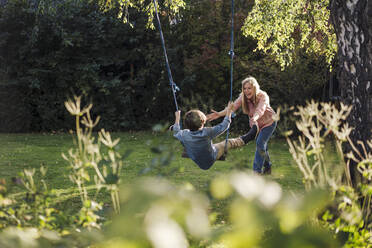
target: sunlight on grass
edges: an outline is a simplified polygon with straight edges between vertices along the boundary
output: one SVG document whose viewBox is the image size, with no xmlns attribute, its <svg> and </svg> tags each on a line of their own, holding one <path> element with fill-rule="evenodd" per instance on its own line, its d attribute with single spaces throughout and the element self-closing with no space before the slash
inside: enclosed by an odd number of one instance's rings
<svg viewBox="0 0 372 248">
<path fill-rule="evenodd" d="M 47 184 L 58 190 L 59 196 L 58 203 L 78 197 L 77 190 L 68 178 L 68 164 L 63 160 L 61 153 L 66 151 L 73 146 L 72 137 L 68 134 L 0 134 L 0 177 L 9 180 L 24 169 L 31 168 L 38 168 L 43 165 L 48 169 L 45 180 Z M 189 159 L 181 158 L 182 146 L 177 143 L 175 156 L 169 167 L 177 169 L 167 179 L 176 184 L 183 184 L 190 183 L 196 190 L 209 193 L 210 181 L 215 178 L 237 169 L 251 172 L 255 149 L 255 144 L 251 143 L 244 147 L 230 151 L 226 161 L 217 161 L 213 167 L 206 171 L 201 170 Z M 138 178 L 150 175 L 157 176 L 156 172 L 151 171 L 145 175 L 141 174 L 142 170 L 147 167 L 155 155 L 150 150 L 150 145 L 146 142 L 153 139 L 169 145 L 176 141 L 170 136 L 165 138 L 158 133 L 148 132 L 129 132 L 125 133 L 112 133 L 113 138 L 120 138 L 119 151 L 122 155 L 128 150 L 132 151 L 125 161 L 121 177 L 123 184 L 129 184 Z M 270 155 L 273 163 L 273 174 L 267 177 L 281 184 L 284 191 L 300 191 L 304 189 L 300 172 L 295 168 L 285 140 L 279 139 L 274 139 L 269 144 Z M 226 215 L 225 210 L 228 200 L 212 200 L 212 210 L 218 212 L 218 220 L 224 221 Z M 92 192 L 95 190 L 93 184 L 87 188 Z M 110 199 L 103 198 L 104 203 Z M 23 195 L 15 189 L 15 193 Z"/>
</svg>

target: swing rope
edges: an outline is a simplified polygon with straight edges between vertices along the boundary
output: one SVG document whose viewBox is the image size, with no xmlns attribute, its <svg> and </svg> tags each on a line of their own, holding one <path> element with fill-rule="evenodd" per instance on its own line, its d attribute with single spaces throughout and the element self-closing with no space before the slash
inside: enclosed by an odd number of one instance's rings
<svg viewBox="0 0 372 248">
<path fill-rule="evenodd" d="M 176 108 L 176 112 L 177 111 L 179 110 L 176 98 L 176 92 L 181 90 L 180 89 L 175 83 L 174 83 L 170 67 L 169 63 L 166 49 L 165 44 L 165 42 L 162 30 L 161 25 L 160 19 L 158 13 L 156 0 L 153 0 L 154 5 L 155 9 L 156 18 L 157 18 L 158 27 L 161 39 L 163 49 L 166 65 L 169 81 L 171 88 L 175 104 Z"/>
<path fill-rule="evenodd" d="M 231 33 L 230 46 L 230 50 L 228 54 L 230 55 L 230 101 L 232 101 L 233 81 L 233 70 L 234 52 L 234 0 L 232 0 L 231 3 Z M 228 127 L 226 134 L 225 144 L 224 149 L 224 153 L 222 157 L 222 159 L 223 161 L 226 157 L 228 149 L 229 128 Z"/>
</svg>

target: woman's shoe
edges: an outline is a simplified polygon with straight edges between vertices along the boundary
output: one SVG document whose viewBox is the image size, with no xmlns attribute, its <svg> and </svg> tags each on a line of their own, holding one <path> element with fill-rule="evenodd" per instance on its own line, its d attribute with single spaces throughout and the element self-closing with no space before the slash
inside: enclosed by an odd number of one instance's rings
<svg viewBox="0 0 372 248">
<path fill-rule="evenodd" d="M 271 175 L 271 167 L 264 167 L 263 172 L 262 174 L 267 175 Z"/>
</svg>

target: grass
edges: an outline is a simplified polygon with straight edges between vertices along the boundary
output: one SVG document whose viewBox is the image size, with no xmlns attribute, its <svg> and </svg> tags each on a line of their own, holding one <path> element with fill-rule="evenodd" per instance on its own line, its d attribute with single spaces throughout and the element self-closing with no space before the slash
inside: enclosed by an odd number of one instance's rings
<svg viewBox="0 0 372 248">
<path fill-rule="evenodd" d="M 0 134 L 0 178 L 9 178 L 17 176 L 17 173 L 26 168 L 38 168 L 43 165 L 48 168 L 47 180 L 56 188 L 70 188 L 72 185 L 68 178 L 69 169 L 67 163 L 61 156 L 62 152 L 66 153 L 73 145 L 73 140 L 71 135 L 67 134 Z M 254 157 L 255 147 L 253 142 L 242 148 L 230 151 L 226 161 L 217 161 L 212 168 L 206 171 L 200 169 L 189 159 L 185 159 L 180 156 L 182 149 L 181 145 L 176 145 L 176 152 L 174 159 L 171 163 L 170 167 L 183 167 L 184 169 L 173 174 L 168 179 L 175 182 L 189 182 L 198 188 L 219 174 L 228 172 L 233 168 L 242 167 L 251 169 Z M 151 145 L 146 141 L 153 140 L 156 142 L 169 145 L 175 142 L 171 137 L 167 137 L 151 132 L 130 132 L 126 133 L 112 133 L 113 138 L 120 138 L 119 148 L 119 152 L 123 154 L 129 149 L 133 151 L 125 160 L 125 169 L 123 170 L 122 181 L 129 181 L 141 176 L 141 172 L 156 155 L 150 151 Z M 281 139 L 274 139 L 269 142 L 269 150 L 271 159 L 274 166 L 272 175 L 267 177 L 276 181 L 285 189 L 290 190 L 298 190 L 302 189 L 301 176 L 300 172 L 295 168 L 285 140 Z M 220 140 L 224 138 L 220 136 Z"/>
<path fill-rule="evenodd" d="M 151 171 L 145 175 L 140 172 L 151 164 L 151 160 L 158 155 L 153 153 L 152 154 L 150 140 L 156 143 L 170 146 L 174 145 L 176 151 L 172 161 L 169 165 L 160 171 L 165 172 L 173 168 L 174 172 L 164 177 L 178 185 L 186 183 L 192 184 L 200 192 L 209 192 L 209 183 L 213 178 L 225 175 L 232 170 L 239 168 L 251 172 L 255 149 L 255 144 L 251 143 L 244 147 L 230 151 L 225 161 L 217 161 L 212 168 L 206 171 L 200 169 L 189 159 L 181 157 L 182 146 L 170 136 L 148 131 L 143 132 L 112 133 L 113 138 L 120 138 L 119 147 L 119 152 L 123 154 L 129 149 L 133 151 L 124 161 L 121 179 L 124 184 L 129 183 L 141 177 L 149 175 L 157 175 L 159 171 Z M 69 134 L 51 134 L 0 134 L 0 177 L 9 180 L 24 169 L 45 167 L 49 170 L 44 178 L 49 186 L 62 192 L 61 199 L 73 198 L 71 202 L 78 208 L 80 200 L 70 193 L 75 189 L 69 178 L 69 166 L 61 156 L 62 152 L 66 153 L 73 145 L 73 137 Z M 265 177 L 279 183 L 285 191 L 300 191 L 304 189 L 302 182 L 302 175 L 296 167 L 288 150 L 288 145 L 284 139 L 272 139 L 269 144 L 270 155 L 273 165 L 272 175 Z M 222 201 L 212 200 L 212 210 L 220 213 L 223 219 L 225 215 L 226 200 Z M 110 202 L 108 197 L 101 200 Z M 225 137 L 219 137 L 220 141 Z"/>
</svg>

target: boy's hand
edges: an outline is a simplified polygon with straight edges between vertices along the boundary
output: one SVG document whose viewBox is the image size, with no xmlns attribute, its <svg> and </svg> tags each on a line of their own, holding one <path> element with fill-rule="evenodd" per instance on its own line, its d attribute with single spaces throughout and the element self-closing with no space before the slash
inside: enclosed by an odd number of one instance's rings
<svg viewBox="0 0 372 248">
<path fill-rule="evenodd" d="M 179 110 L 175 112 L 175 124 L 179 124 L 180 121 L 181 111 Z"/>
</svg>

